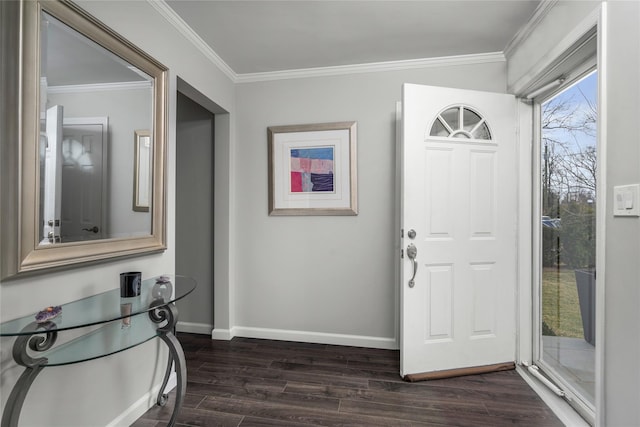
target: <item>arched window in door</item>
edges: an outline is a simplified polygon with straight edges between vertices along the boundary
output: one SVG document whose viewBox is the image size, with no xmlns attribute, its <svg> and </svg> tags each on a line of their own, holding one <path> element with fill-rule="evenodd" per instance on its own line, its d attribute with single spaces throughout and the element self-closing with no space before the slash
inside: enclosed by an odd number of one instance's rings
<svg viewBox="0 0 640 427">
<path fill-rule="evenodd" d="M 484 118 L 470 107 L 462 105 L 457 105 L 444 110 L 438 115 L 433 124 L 430 131 L 429 136 L 451 138 L 459 138 L 488 140 L 492 139 L 489 127 Z"/>
</svg>

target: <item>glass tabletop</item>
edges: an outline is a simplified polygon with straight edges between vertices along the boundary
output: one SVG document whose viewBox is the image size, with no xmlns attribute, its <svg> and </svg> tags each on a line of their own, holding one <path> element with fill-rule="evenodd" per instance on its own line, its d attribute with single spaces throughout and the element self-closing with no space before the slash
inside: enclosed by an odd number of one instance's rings
<svg viewBox="0 0 640 427">
<path fill-rule="evenodd" d="M 0 324 L 0 336 L 32 335 L 52 331 L 60 331 L 73 329 L 110 322 L 127 317 L 149 312 L 158 306 L 166 305 L 179 300 L 190 294 L 196 287 L 196 281 L 189 277 L 173 275 L 163 275 L 143 280 L 139 296 L 125 298 L 121 297 L 119 288 L 62 305 L 60 314 L 47 322 L 36 323 L 36 313 Z"/>
</svg>

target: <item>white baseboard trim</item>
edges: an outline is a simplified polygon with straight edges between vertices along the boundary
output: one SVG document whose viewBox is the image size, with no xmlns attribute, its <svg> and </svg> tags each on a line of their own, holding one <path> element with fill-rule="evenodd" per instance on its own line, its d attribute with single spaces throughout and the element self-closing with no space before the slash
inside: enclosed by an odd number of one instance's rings
<svg viewBox="0 0 640 427">
<path fill-rule="evenodd" d="M 176 326 L 176 330 L 179 332 L 209 335 L 213 329 L 213 325 L 209 324 L 200 323 L 184 322 L 179 321 Z"/>
<path fill-rule="evenodd" d="M 397 350 L 400 346 L 395 338 L 387 338 L 329 333 L 302 331 L 284 330 L 262 328 L 244 327 L 235 326 L 232 331 L 234 336 L 250 338 L 266 339 L 301 342 L 325 344 L 372 348 Z"/>
<path fill-rule="evenodd" d="M 215 340 L 230 340 L 235 336 L 234 331 L 234 329 L 223 329 L 217 328 L 211 330 L 211 338 Z"/>
<path fill-rule="evenodd" d="M 154 386 L 150 391 L 146 393 L 116 418 L 107 425 L 107 427 L 117 427 L 127 425 L 131 425 L 151 408 L 156 405 L 156 400 L 160 389 L 161 383 Z M 176 373 L 172 372 L 164 392 L 168 393 L 177 386 L 177 380 Z"/>
</svg>

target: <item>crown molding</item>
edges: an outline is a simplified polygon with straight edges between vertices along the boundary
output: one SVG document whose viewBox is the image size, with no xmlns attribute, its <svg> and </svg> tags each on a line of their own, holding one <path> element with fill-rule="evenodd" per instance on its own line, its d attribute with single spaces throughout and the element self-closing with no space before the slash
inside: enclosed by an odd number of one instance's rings
<svg viewBox="0 0 640 427">
<path fill-rule="evenodd" d="M 217 67 L 235 83 L 247 83 L 288 79 L 333 76 L 373 72 L 396 71 L 423 68 L 459 65 L 469 65 L 496 62 L 506 62 L 505 55 L 501 52 L 418 59 L 338 66 L 298 69 L 267 72 L 238 74 L 184 21 L 164 0 L 147 0 L 156 10 Z M 554 2 L 558 0 L 548 0 Z"/>
<path fill-rule="evenodd" d="M 354 74 L 375 72 L 398 71 L 413 69 L 448 66 L 463 65 L 470 65 L 486 63 L 502 62 L 506 61 L 505 56 L 500 52 L 443 57 L 370 63 L 340 66 L 324 67 L 277 71 L 271 72 L 238 74 L 236 81 L 238 83 L 247 83 L 302 78 L 321 77 Z"/>
<path fill-rule="evenodd" d="M 224 73 L 228 77 L 235 83 L 237 75 L 229 65 L 200 37 L 164 0 L 147 0 L 148 3 L 155 9 L 171 24 L 206 57 Z"/>
<path fill-rule="evenodd" d="M 551 9 L 557 4 L 559 0 L 544 0 L 541 1 L 532 15 L 525 25 L 525 26 L 521 28 L 511 41 L 508 43 L 503 52 L 504 52 L 505 57 L 509 57 L 513 51 L 523 43 L 536 28 L 540 23 L 548 14 Z"/>
<path fill-rule="evenodd" d="M 134 82 L 128 82 L 106 83 L 90 84 L 68 85 L 49 86 L 46 88 L 47 92 L 52 94 L 71 93 L 106 91 L 125 90 L 147 89 L 152 87 L 152 83 L 149 81 L 138 81 Z"/>
</svg>

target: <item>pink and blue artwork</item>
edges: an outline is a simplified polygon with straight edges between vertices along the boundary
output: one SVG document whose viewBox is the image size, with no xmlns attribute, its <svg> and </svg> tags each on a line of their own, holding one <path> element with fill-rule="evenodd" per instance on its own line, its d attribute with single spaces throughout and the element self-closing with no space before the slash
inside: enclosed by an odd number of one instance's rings
<svg viewBox="0 0 640 427">
<path fill-rule="evenodd" d="M 301 193 L 334 192 L 334 146 L 325 146 L 323 147 L 301 148 L 290 149 L 291 167 L 291 193 Z"/>
</svg>

